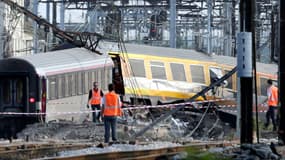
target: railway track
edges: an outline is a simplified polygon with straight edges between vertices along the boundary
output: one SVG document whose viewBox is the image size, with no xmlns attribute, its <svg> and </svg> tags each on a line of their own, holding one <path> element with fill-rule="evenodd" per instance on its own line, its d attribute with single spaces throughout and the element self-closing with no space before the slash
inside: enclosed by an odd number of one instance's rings
<svg viewBox="0 0 285 160">
<path fill-rule="evenodd" d="M 54 160 L 92 160 L 97 159 L 108 160 L 113 159 L 120 160 L 141 159 L 139 160 L 163 159 L 167 159 L 179 154 L 185 152 L 187 148 L 191 147 L 196 149 L 203 150 L 208 149 L 214 147 L 220 147 L 231 146 L 238 143 L 234 142 L 212 142 L 206 143 L 204 142 L 202 143 L 186 144 L 181 146 L 167 147 L 155 149 L 149 149 L 126 151 L 120 151 L 100 153 L 96 153 L 92 152 L 88 153 L 83 153 L 82 155 L 68 156 L 59 156 L 58 152 L 65 151 L 71 151 L 89 148 L 93 146 L 94 148 L 94 143 L 93 145 L 89 143 L 87 144 L 55 143 L 36 143 L 22 144 L 0 145 L 0 160 L 4 159 L 7 160 L 22 160 L 31 159 Z M 103 147 L 109 147 L 107 146 L 100 146 Z M 124 145 L 124 142 L 120 143 Z"/>
<path fill-rule="evenodd" d="M 37 142 L 24 142 L 26 143 L 20 142 L 15 142 L 17 143 L 7 144 L 0 144 L 0 160 L 4 159 L 7 160 L 22 160 L 33 159 L 46 156 L 54 156 L 54 153 L 66 150 L 71 150 L 80 149 L 92 146 L 90 143 L 79 144 L 69 143 L 64 143 L 44 142 L 41 143 Z"/>
</svg>

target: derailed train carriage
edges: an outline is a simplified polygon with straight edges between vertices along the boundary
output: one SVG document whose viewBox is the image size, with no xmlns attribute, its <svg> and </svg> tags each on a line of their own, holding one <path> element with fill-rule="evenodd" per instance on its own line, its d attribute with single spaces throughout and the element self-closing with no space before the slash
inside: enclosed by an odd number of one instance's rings
<svg viewBox="0 0 285 160">
<path fill-rule="evenodd" d="M 85 109 L 87 99 L 86 95 L 91 87 L 92 81 L 100 81 L 103 88 L 107 88 L 107 84 L 111 82 L 113 63 L 111 59 L 108 55 L 98 55 L 84 48 L 73 48 L 64 50 L 37 54 L 28 56 L 11 58 L 5 59 L 0 61 L 0 113 L 0 137 L 6 137 L 12 135 L 22 129 L 28 124 L 42 121 L 48 121 L 60 119 L 66 119 L 78 121 L 84 118 L 83 114 L 69 114 L 63 115 L 57 113 L 61 112 L 78 112 Z M 34 113 L 52 113 L 44 115 Z M 2 113 L 6 111 L 6 115 Z M 25 113 L 23 114 L 16 114 L 18 113 Z"/>
<path fill-rule="evenodd" d="M 188 99 L 204 88 L 208 86 L 213 82 L 229 72 L 237 65 L 236 57 L 213 55 L 210 56 L 206 54 L 192 50 L 180 49 L 176 49 L 165 47 L 160 47 L 132 44 L 125 44 L 125 52 L 117 51 L 115 49 L 111 49 L 110 53 L 120 55 L 122 72 L 124 81 L 125 99 L 132 102 L 135 101 L 156 105 L 158 101 L 167 102 L 182 99 Z M 277 79 L 277 64 L 271 64 L 257 63 L 257 73 L 256 77 L 257 81 L 257 93 L 261 102 L 267 94 L 266 92 L 267 79 Z M 198 100 L 222 98 L 236 98 L 237 94 L 237 75 L 235 74 L 229 78 L 221 85 L 204 96 L 197 99 Z"/>
<path fill-rule="evenodd" d="M 116 92 L 122 96 L 122 100 L 126 103 L 133 104 L 137 104 L 156 105 L 161 103 L 190 98 L 198 92 L 215 80 L 231 70 L 236 65 L 236 59 L 232 57 L 222 56 L 209 56 L 203 53 L 190 50 L 131 44 L 125 44 L 125 51 L 118 50 L 118 44 L 102 42 L 98 48 L 99 51 L 106 54 L 100 55 L 96 54 L 83 48 L 75 48 L 38 54 L 22 57 L 9 58 L 0 61 L 0 112 L 5 114 L 0 114 L 0 137 L 4 137 L 10 134 L 14 135 L 28 124 L 43 121 L 49 121 L 61 119 L 67 119 L 82 122 L 88 113 L 82 112 L 86 110 L 87 95 L 91 87 L 93 81 L 98 81 L 102 89 L 106 92 L 108 83 L 114 82 Z M 237 81 L 235 74 L 216 90 L 208 93 L 204 97 L 200 97 L 196 100 L 212 99 L 215 98 L 235 98 L 237 87 L 236 85 Z M 266 96 L 266 79 L 276 79 L 277 66 L 269 64 L 259 64 L 257 69 L 258 73 L 257 78 L 258 94 Z M 5 112 L 18 113 L 27 113 L 25 114 L 7 114 Z M 64 112 L 74 112 L 71 114 L 61 114 Z M 45 113 L 43 114 L 34 114 L 32 113 Z"/>
</svg>

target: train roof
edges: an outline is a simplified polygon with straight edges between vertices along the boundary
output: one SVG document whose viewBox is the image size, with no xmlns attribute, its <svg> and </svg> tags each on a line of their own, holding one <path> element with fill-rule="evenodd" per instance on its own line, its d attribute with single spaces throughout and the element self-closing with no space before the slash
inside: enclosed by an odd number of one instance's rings
<svg viewBox="0 0 285 160">
<path fill-rule="evenodd" d="M 277 75 L 278 71 L 278 66 L 275 64 L 273 64 L 263 63 L 258 62 L 256 63 L 257 71 L 258 72 L 269 74 L 273 74 Z M 237 61 L 236 57 L 226 56 L 217 55 L 213 55 L 214 60 L 216 63 L 230 66 L 235 66 L 237 65 Z"/>
<path fill-rule="evenodd" d="M 160 47 L 147 45 L 133 44 L 129 43 L 125 43 L 125 48 L 127 53 L 134 54 L 139 54 L 155 56 L 166 57 L 176 58 L 183 59 L 188 59 L 200 61 L 213 62 L 233 67 L 237 65 L 237 62 L 236 57 L 227 56 L 215 55 L 211 55 L 211 56 L 205 53 L 189 49 L 178 49 L 166 47 Z M 258 61 L 257 66 L 257 71 L 260 72 L 268 74 L 272 74 L 273 73 L 277 75 L 278 68 L 276 64 L 271 64 L 259 63 Z M 104 46 L 109 45 L 110 48 L 109 51 L 118 52 L 118 43 L 103 42 Z"/>
<path fill-rule="evenodd" d="M 140 54 L 152 56 L 167 57 L 185 59 L 190 59 L 200 61 L 212 61 L 212 58 L 209 56 L 203 53 L 195 51 L 196 50 L 178 49 L 166 47 L 151 46 L 147 45 L 133 44 L 129 43 L 125 43 L 126 52 L 132 54 Z M 116 45 L 114 45 L 111 43 L 106 43 L 106 42 L 104 43 L 111 46 L 113 45 L 113 48 L 109 49 L 111 50 L 109 51 L 118 52 L 118 49 Z"/>
<path fill-rule="evenodd" d="M 27 61 L 33 65 L 38 73 L 39 74 L 44 76 L 69 72 L 91 69 L 98 67 L 109 66 L 113 65 L 113 63 L 110 57 L 106 53 L 102 55 L 99 55 L 84 48 L 70 48 L 72 49 L 67 49 L 48 52 L 43 53 L 39 53 L 32 55 L 26 56 L 22 56 L 12 57 L 16 59 L 21 59 Z"/>
</svg>

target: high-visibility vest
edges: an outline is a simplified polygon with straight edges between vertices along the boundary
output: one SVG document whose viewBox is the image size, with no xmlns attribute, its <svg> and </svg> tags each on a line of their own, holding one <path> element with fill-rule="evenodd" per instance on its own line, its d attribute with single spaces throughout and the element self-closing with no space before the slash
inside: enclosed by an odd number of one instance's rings
<svg viewBox="0 0 285 160">
<path fill-rule="evenodd" d="M 110 92 L 106 94 L 105 95 L 105 102 L 103 115 L 106 116 L 120 116 L 121 114 L 121 109 L 119 105 L 119 99 L 118 95 L 114 92 Z"/>
<path fill-rule="evenodd" d="M 272 86 L 270 87 L 268 93 L 269 91 L 270 95 L 268 98 L 268 102 L 267 100 L 268 106 L 277 106 L 278 104 L 278 88 L 274 86 Z"/>
<path fill-rule="evenodd" d="M 96 105 L 100 104 L 101 100 L 100 89 L 99 89 L 96 91 L 95 92 L 92 88 L 92 98 L 90 100 L 90 104 L 92 105 Z"/>
</svg>

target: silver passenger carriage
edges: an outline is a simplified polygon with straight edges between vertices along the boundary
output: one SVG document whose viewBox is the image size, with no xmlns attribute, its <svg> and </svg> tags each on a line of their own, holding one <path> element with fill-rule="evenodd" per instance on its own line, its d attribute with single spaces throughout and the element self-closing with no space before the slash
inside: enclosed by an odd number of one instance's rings
<svg viewBox="0 0 285 160">
<path fill-rule="evenodd" d="M 37 122 L 41 120 L 46 121 L 65 119 L 81 122 L 85 118 L 87 113 L 83 114 L 86 109 L 87 95 L 91 87 L 93 81 L 98 81 L 103 89 L 107 89 L 107 84 L 112 82 L 112 70 L 113 64 L 112 60 L 107 54 L 103 55 L 99 55 L 84 48 L 74 48 L 43 53 L 20 57 L 16 57 L 0 60 L 0 122 L 0 137 L 15 133 L 24 128 L 26 124 Z M 34 113 L 45 113 L 43 114 L 36 114 Z"/>
</svg>

